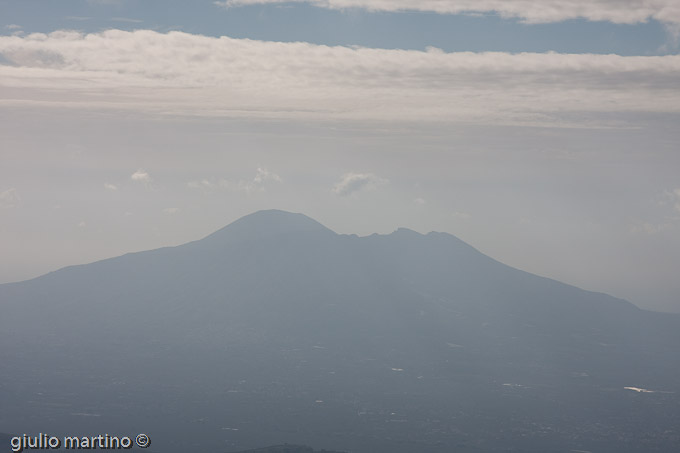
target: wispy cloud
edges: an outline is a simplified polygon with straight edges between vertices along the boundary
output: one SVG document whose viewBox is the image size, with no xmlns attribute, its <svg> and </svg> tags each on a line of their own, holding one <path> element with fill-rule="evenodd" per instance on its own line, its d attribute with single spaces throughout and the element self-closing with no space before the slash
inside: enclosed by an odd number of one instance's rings
<svg viewBox="0 0 680 453">
<path fill-rule="evenodd" d="M 672 190 L 665 190 L 655 204 L 661 208 L 661 212 L 659 212 L 656 219 L 648 220 L 637 222 L 630 226 L 630 232 L 635 233 L 644 233 L 650 235 L 654 235 L 680 227 L 680 187 Z"/>
<path fill-rule="evenodd" d="M 271 182 L 281 183 L 282 179 L 279 175 L 263 167 L 258 167 L 254 177 L 249 180 L 244 179 L 238 180 L 232 180 L 224 178 L 219 180 L 211 179 L 204 179 L 195 181 L 191 181 L 186 184 L 189 189 L 199 189 L 205 192 L 212 192 L 216 190 L 224 190 L 236 192 L 250 193 L 259 192 L 266 192 L 266 183 Z"/>
<path fill-rule="evenodd" d="M 13 64 L 0 66 L 0 87 L 18 93 L 10 99 L 0 100 L 0 105 L 53 105 L 59 108 L 111 108 L 167 114 L 269 118 L 363 120 L 452 121 L 474 121 L 480 123 L 520 123 L 562 125 L 562 115 L 572 112 L 645 112 L 680 113 L 680 55 L 626 57 L 615 55 L 536 53 L 446 53 L 438 50 L 412 51 L 321 46 L 307 43 L 280 43 L 200 36 L 179 32 L 164 34 L 146 30 L 131 32 L 112 30 L 95 34 L 59 31 L 46 35 L 0 36 L 0 55 Z M 50 90 L 50 98 L 44 96 L 44 90 Z"/>
<path fill-rule="evenodd" d="M 674 211 L 680 212 L 680 187 L 675 189 L 665 190 L 657 201 L 657 205 L 665 207 L 670 207 Z"/>
<path fill-rule="evenodd" d="M 338 9 L 360 8 L 372 11 L 425 11 L 446 14 L 479 13 L 494 13 L 506 18 L 515 18 L 530 23 L 549 23 L 581 18 L 593 21 L 606 21 L 629 24 L 644 22 L 653 19 L 665 22 L 680 23 L 680 3 L 676 0 L 225 0 L 213 2 L 217 5 L 225 8 L 258 4 L 307 3 L 321 8 Z"/>
<path fill-rule="evenodd" d="M 117 186 L 113 184 L 105 183 L 104 186 L 105 189 L 112 191 L 117 191 L 118 189 L 118 187 Z"/>
<path fill-rule="evenodd" d="M 387 184 L 389 180 L 381 178 L 372 173 L 345 173 L 340 180 L 333 188 L 333 192 L 340 196 L 348 196 L 360 191 L 367 189 L 373 189 L 379 186 Z"/>
<path fill-rule="evenodd" d="M 131 180 L 138 182 L 148 183 L 151 182 L 151 177 L 148 172 L 144 171 L 143 169 L 139 169 L 131 175 Z"/>
<path fill-rule="evenodd" d="M 265 168 L 257 167 L 256 174 L 252 183 L 260 185 L 264 183 L 265 181 L 269 181 L 282 182 L 280 176 L 270 171 Z"/>
<path fill-rule="evenodd" d="M 188 188 L 193 189 L 199 189 L 210 190 L 219 187 L 219 182 L 217 183 L 207 179 L 202 179 L 204 180 L 196 181 L 191 181 L 186 184 Z"/>
<path fill-rule="evenodd" d="M 0 208 L 13 208 L 19 203 L 20 199 L 18 192 L 16 188 L 11 188 L 0 193 Z"/>
<path fill-rule="evenodd" d="M 655 224 L 646 222 L 641 224 L 631 226 L 630 231 L 633 233 L 644 233 L 650 235 L 655 235 L 660 233 L 672 229 L 672 224 L 668 223 Z"/>
<path fill-rule="evenodd" d="M 176 214 L 180 212 L 180 208 L 174 207 L 172 207 L 163 209 L 164 214 L 172 215 Z"/>
</svg>

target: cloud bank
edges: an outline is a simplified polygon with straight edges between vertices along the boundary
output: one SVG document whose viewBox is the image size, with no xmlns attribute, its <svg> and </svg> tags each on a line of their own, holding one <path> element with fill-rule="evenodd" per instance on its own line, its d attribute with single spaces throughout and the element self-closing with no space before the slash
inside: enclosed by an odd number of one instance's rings
<svg viewBox="0 0 680 453">
<path fill-rule="evenodd" d="M 371 11 L 386 11 L 390 12 L 407 11 L 423 11 L 444 14 L 455 14 L 494 13 L 506 18 L 516 18 L 528 23 L 549 23 L 581 18 L 592 21 L 609 21 L 614 23 L 629 24 L 644 22 L 653 19 L 668 23 L 680 23 L 680 3 L 676 0 L 225 0 L 214 3 L 225 8 L 258 4 L 307 3 L 319 7 L 333 9 L 361 8 Z"/>
<path fill-rule="evenodd" d="M 457 121 L 528 123 L 554 122 L 553 114 L 572 112 L 637 112 L 680 113 L 680 56 L 631 56 L 581 54 L 473 52 L 446 53 L 440 50 L 414 51 L 322 46 L 305 43 L 285 43 L 209 37 L 179 32 L 161 33 L 145 30 L 131 32 L 111 30 L 94 34 L 61 31 L 48 34 L 0 37 L 0 55 L 11 64 L 0 65 L 0 105 L 7 107 L 22 105 L 52 106 L 58 108 L 123 109 L 156 114 L 302 119 L 362 120 Z"/>
</svg>

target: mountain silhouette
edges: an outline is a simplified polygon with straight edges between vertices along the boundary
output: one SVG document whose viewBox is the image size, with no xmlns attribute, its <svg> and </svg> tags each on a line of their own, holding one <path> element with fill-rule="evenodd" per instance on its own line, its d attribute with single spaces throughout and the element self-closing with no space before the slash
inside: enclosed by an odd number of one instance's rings
<svg viewBox="0 0 680 453">
<path fill-rule="evenodd" d="M 4 386 L 0 408 L 0 432 L 102 433 L 150 434 L 156 451 L 233 451 L 286 443 L 357 452 L 546 451 L 671 452 L 679 443 L 680 316 L 644 311 L 625 301 L 520 271 L 492 259 L 452 235 L 399 229 L 388 235 L 339 235 L 305 215 L 273 210 L 253 213 L 200 240 L 179 246 L 130 254 L 85 265 L 68 267 L 27 282 L 0 285 L 0 356 Z"/>
</svg>

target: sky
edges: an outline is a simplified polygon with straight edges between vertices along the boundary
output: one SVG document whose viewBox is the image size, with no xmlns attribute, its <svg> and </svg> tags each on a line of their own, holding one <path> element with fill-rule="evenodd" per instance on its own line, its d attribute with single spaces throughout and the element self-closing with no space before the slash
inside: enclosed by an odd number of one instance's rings
<svg viewBox="0 0 680 453">
<path fill-rule="evenodd" d="M 399 227 L 451 233 L 505 264 L 594 291 L 605 292 L 652 310 L 680 312 L 680 3 L 675 0 L 321 0 L 286 2 L 271 0 L 185 1 L 165 0 L 0 0 L 0 283 L 28 279 L 62 267 L 198 239 L 255 210 L 274 208 L 305 213 L 341 234 L 388 234 Z"/>
</svg>

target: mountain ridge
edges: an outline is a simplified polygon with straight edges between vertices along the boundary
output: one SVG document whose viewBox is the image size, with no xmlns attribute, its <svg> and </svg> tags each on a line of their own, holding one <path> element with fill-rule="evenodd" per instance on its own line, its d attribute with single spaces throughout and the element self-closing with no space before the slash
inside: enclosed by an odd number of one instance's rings
<svg viewBox="0 0 680 453">
<path fill-rule="evenodd" d="M 450 233 L 433 231 L 424 234 L 408 228 L 400 227 L 388 234 L 380 234 L 376 233 L 366 236 L 347 235 L 339 234 L 313 219 L 301 213 L 293 213 L 276 209 L 269 209 L 255 212 L 240 218 L 198 240 L 192 241 L 174 246 L 168 246 L 154 249 L 131 252 L 118 256 L 102 259 L 89 263 L 70 265 L 24 281 L 4 283 L 0 287 L 19 284 L 49 277 L 64 271 L 70 271 L 115 260 L 124 259 L 152 254 L 162 254 L 194 247 L 212 247 L 231 244 L 241 241 L 255 241 L 279 236 L 318 233 L 342 237 L 355 238 L 359 240 L 370 238 L 385 239 L 399 237 L 442 240 L 455 244 L 467 252 L 471 252 L 479 257 L 483 257 L 509 269 L 594 294 L 605 295 L 631 305 L 635 305 L 624 299 L 614 297 L 602 292 L 586 290 L 552 278 L 542 276 L 518 269 L 494 259 Z"/>
<path fill-rule="evenodd" d="M 420 234 L 403 228 L 387 235 L 339 235 L 301 214 L 265 211 L 235 222 L 203 239 L 178 246 L 131 254 L 57 271 L 30 281 L 0 286 L 0 361 L 4 390 L 0 396 L 0 432 L 25 432 L 37 423 L 56 434 L 77 428 L 87 432 L 148 432 L 160 452 L 215 451 L 227 442 L 232 450 L 286 443 L 366 453 L 507 451 L 507 446 L 529 452 L 551 451 L 555 445 L 611 453 L 671 450 L 680 421 L 677 376 L 680 371 L 680 317 L 648 312 L 617 298 L 584 290 L 504 265 L 447 233 Z M 629 426 L 633 422 L 642 427 L 653 423 L 659 430 L 653 443 Z M 645 388 L 654 393 L 635 393 L 625 388 Z M 549 424 L 550 430 L 536 430 L 536 423 Z"/>
</svg>

